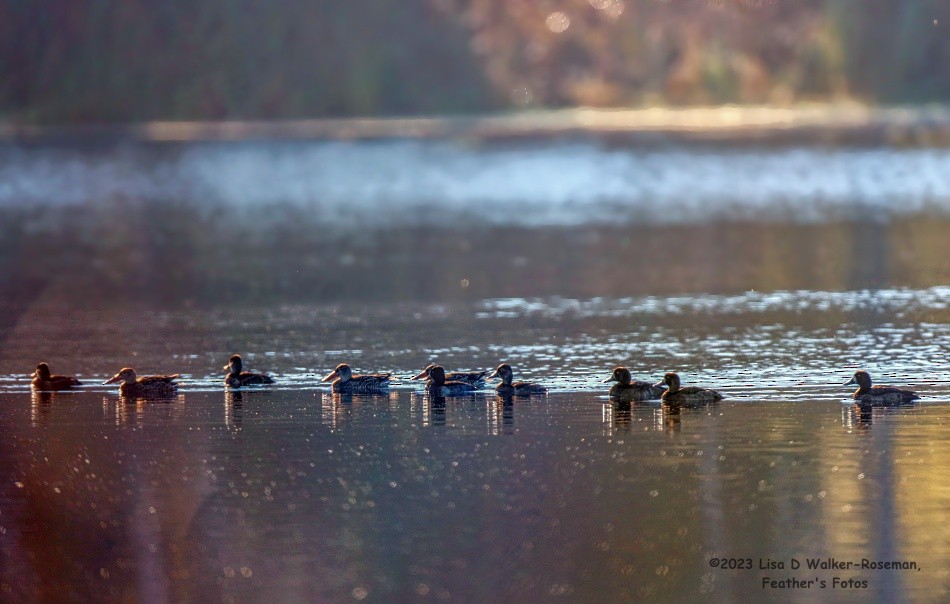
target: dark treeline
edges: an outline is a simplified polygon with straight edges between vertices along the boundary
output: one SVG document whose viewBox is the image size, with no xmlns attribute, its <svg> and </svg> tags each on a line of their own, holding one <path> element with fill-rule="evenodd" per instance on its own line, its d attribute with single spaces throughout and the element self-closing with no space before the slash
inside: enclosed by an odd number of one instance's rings
<svg viewBox="0 0 950 604">
<path fill-rule="evenodd" d="M 460 0 L 348 0 L 344 2 L 219 0 L 0 0 L 0 118 L 25 122 L 90 122 L 168 119 L 261 119 L 366 115 L 456 113 L 526 106 L 635 106 L 648 104 L 775 103 L 851 98 L 880 103 L 944 101 L 950 98 L 950 4 L 944 0 Z"/>
<path fill-rule="evenodd" d="M 0 0 L 0 113 L 34 121 L 117 121 L 163 119 L 241 119 L 472 111 L 489 105 L 489 88 L 465 43 L 465 33 L 461 26 L 420 0 L 348 0 L 341 2 L 225 0 Z"/>
</svg>

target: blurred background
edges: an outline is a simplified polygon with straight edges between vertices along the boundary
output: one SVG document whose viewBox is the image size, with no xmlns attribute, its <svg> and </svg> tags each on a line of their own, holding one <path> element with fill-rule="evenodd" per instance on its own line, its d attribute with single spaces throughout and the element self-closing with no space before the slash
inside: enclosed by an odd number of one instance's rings
<svg viewBox="0 0 950 604">
<path fill-rule="evenodd" d="M 749 104 L 856 99 L 870 103 L 943 102 L 950 91 L 950 36 L 950 6 L 939 0 L 798 0 L 356 0 L 340 3 L 285 0 L 276 5 L 249 1 L 46 0 L 23 2 L 0 2 L 0 112 L 7 120 L 41 123 L 217 119 L 275 119 L 325 116 L 424 115 L 535 107 Z"/>
</svg>

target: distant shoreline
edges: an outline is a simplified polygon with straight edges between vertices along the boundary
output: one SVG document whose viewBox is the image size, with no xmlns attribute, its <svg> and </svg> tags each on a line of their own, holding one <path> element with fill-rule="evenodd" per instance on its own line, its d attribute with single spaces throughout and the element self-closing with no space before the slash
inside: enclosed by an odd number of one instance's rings
<svg viewBox="0 0 950 604">
<path fill-rule="evenodd" d="M 775 145 L 838 145 L 934 147 L 950 146 L 950 105 L 871 107 L 855 104 L 839 104 L 780 108 L 761 106 L 625 109 L 570 109 L 529 111 L 476 116 L 425 117 L 339 118 L 268 121 L 163 121 L 123 124 L 56 125 L 22 125 L 0 122 L 0 141 L 7 143 L 35 143 L 68 144 L 125 142 L 162 143 L 219 142 L 261 140 L 345 140 L 456 139 L 475 142 L 509 142 L 572 138 L 629 144 L 693 143 Z"/>
</svg>

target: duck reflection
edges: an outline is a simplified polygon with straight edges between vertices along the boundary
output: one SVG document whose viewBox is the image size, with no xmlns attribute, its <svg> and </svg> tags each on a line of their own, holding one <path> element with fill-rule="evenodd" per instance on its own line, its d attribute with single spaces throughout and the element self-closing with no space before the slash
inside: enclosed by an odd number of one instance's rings
<svg viewBox="0 0 950 604">
<path fill-rule="evenodd" d="M 32 425 L 35 427 L 42 421 L 48 420 L 54 398 L 53 392 L 45 391 L 31 390 L 31 399 L 30 416 Z"/>
<path fill-rule="evenodd" d="M 332 429 L 336 429 L 345 422 L 351 411 L 353 399 L 353 395 L 349 393 L 335 393 L 323 392 L 321 399 L 321 418 L 324 425 Z"/>
<path fill-rule="evenodd" d="M 515 433 L 514 408 L 513 394 L 499 394 L 493 399 L 487 399 L 488 434 L 497 435 L 501 434 L 510 435 Z"/>
<path fill-rule="evenodd" d="M 682 411 L 683 407 L 678 405 L 668 406 L 670 405 L 664 405 L 654 410 L 654 425 L 658 431 L 664 431 L 670 433 L 679 433 L 681 429 Z"/>
<path fill-rule="evenodd" d="M 104 398 L 104 408 L 114 408 L 115 420 L 115 425 L 127 425 L 159 417 L 177 419 L 184 410 L 185 394 L 178 394 L 177 396 L 161 398 L 142 398 L 121 396 L 116 399 Z"/>
<path fill-rule="evenodd" d="M 632 409 L 630 400 L 616 400 L 615 402 L 603 404 L 603 416 L 604 422 L 607 427 L 607 435 L 611 436 L 615 434 L 628 433 L 631 431 L 632 416 Z"/>
<path fill-rule="evenodd" d="M 225 408 L 224 412 L 225 424 L 228 428 L 240 429 L 243 421 L 243 393 L 239 390 L 225 389 Z"/>
<path fill-rule="evenodd" d="M 446 425 L 446 398 L 443 396 L 432 396 L 430 395 L 423 398 L 424 420 L 423 425 L 442 426 Z"/>
<path fill-rule="evenodd" d="M 842 407 L 842 424 L 849 432 L 855 430 L 865 430 L 871 427 L 873 420 L 873 407 L 866 405 L 855 404 Z"/>
</svg>

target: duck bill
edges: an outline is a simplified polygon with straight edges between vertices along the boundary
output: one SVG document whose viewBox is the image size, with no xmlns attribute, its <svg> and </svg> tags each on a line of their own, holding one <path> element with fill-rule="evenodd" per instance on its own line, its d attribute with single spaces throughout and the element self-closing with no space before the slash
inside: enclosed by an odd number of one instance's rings
<svg viewBox="0 0 950 604">
<path fill-rule="evenodd" d="M 664 382 L 666 381 L 660 381 L 653 385 L 654 387 L 665 388 L 667 387 L 667 384 Z"/>
<path fill-rule="evenodd" d="M 498 369 L 497 368 L 489 375 L 488 375 L 486 379 L 490 379 L 498 377 L 499 375 Z"/>
<path fill-rule="evenodd" d="M 422 372 L 415 376 L 409 379 L 412 380 L 417 380 L 428 377 L 428 370 L 423 370 Z"/>
<path fill-rule="evenodd" d="M 120 374 L 117 374 L 110 379 L 102 383 L 105 385 L 115 383 L 119 381 L 120 379 Z"/>
<path fill-rule="evenodd" d="M 603 381 L 602 383 L 606 383 L 614 381 L 617 381 L 615 377 L 613 376 L 611 376 L 611 377 Z"/>
<path fill-rule="evenodd" d="M 339 372 L 335 370 L 329 374 L 323 378 L 322 377 L 321 382 L 326 382 L 331 381 L 339 377 Z"/>
<path fill-rule="evenodd" d="M 843 384 L 845 386 L 854 385 L 857 383 L 853 377 L 849 381 Z"/>
</svg>

